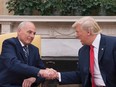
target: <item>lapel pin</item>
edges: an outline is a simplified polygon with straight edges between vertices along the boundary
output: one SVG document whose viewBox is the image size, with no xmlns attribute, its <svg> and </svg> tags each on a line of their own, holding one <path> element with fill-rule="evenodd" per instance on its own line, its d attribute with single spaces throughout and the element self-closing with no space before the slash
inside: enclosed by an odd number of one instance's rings
<svg viewBox="0 0 116 87">
<path fill-rule="evenodd" d="M 104 50 L 104 48 L 101 48 L 101 50 Z"/>
</svg>

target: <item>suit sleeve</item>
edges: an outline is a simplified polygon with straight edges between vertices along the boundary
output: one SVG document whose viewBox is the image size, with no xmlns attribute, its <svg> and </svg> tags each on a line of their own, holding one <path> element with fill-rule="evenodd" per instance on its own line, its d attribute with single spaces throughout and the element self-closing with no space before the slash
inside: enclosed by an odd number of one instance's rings
<svg viewBox="0 0 116 87">
<path fill-rule="evenodd" d="M 81 82 L 80 77 L 78 73 L 80 72 L 76 71 L 78 72 L 74 71 L 71 71 L 73 72 L 62 72 L 61 75 L 61 83 L 59 84 L 80 84 Z"/>
<path fill-rule="evenodd" d="M 36 77 L 38 72 L 39 72 L 40 69 L 33 66 L 28 66 L 30 65 L 25 64 L 19 60 L 16 54 L 16 49 L 14 43 L 13 43 L 9 40 L 5 40 L 3 43 L 1 56 L 1 60 L 2 60 L 5 66 L 9 71 L 17 73 L 28 76 L 32 76 Z"/>
<path fill-rule="evenodd" d="M 113 50 L 113 54 L 115 62 L 115 67 L 116 65 L 116 42 Z"/>
<path fill-rule="evenodd" d="M 77 69 L 79 69 L 77 71 L 65 72 L 61 72 L 61 83 L 59 84 L 80 84 L 81 83 L 81 79 L 80 74 L 79 65 L 77 65 Z"/>
</svg>

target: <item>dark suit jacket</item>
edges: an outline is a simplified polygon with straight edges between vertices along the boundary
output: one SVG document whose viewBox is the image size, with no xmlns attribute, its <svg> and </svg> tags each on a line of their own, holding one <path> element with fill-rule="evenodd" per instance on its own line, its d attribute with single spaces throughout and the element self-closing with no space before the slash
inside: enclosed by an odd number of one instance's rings
<svg viewBox="0 0 116 87">
<path fill-rule="evenodd" d="M 107 36 L 103 35 L 101 35 L 100 45 L 99 48 L 98 61 L 101 74 L 106 86 L 107 87 L 116 87 L 116 37 Z M 89 46 L 85 45 L 87 46 L 83 46 L 79 51 L 79 61 L 78 65 L 79 67 L 77 71 L 75 72 L 65 72 L 63 73 L 62 71 L 61 76 L 61 84 L 76 84 L 81 83 L 82 85 L 82 87 L 91 87 L 91 82 L 90 78 L 91 78 L 89 70 Z"/>
<path fill-rule="evenodd" d="M 40 68 L 45 68 L 43 63 L 41 59 L 40 58 L 39 52 L 38 48 L 31 44 L 28 45 L 29 51 L 29 55 L 28 62 L 25 60 L 26 58 L 22 47 L 18 39 L 16 38 L 11 38 L 9 39 L 8 39 L 3 42 L 2 51 L 0 58 L 0 87 L 21 87 L 23 80 L 30 77 L 36 77 L 37 79 L 37 81 L 35 82 L 39 83 L 43 81 L 44 79 L 40 77 L 37 77 L 37 73 L 39 72 Z M 6 86 L 3 86 L 4 85 Z M 18 86 L 15 86 L 16 85 Z"/>
</svg>

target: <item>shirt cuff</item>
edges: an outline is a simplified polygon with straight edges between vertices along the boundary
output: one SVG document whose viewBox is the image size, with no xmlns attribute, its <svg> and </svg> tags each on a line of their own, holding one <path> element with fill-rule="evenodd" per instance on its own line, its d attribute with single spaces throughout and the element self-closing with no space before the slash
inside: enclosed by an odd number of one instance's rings
<svg viewBox="0 0 116 87">
<path fill-rule="evenodd" d="M 58 76 L 59 78 L 58 79 L 60 83 L 61 81 L 61 74 L 62 73 L 58 72 Z"/>
</svg>

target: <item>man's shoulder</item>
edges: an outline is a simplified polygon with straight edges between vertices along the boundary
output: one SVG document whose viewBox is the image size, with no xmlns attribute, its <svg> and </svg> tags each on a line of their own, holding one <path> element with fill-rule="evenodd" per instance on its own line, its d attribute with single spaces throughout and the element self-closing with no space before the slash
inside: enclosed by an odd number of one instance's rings
<svg viewBox="0 0 116 87">
<path fill-rule="evenodd" d="M 13 37 L 11 38 L 5 39 L 4 42 L 8 42 L 15 43 L 17 39 L 18 38 Z"/>
<path fill-rule="evenodd" d="M 3 44 L 6 44 L 4 43 L 8 44 L 17 45 L 15 44 L 19 43 L 18 39 L 14 37 L 10 38 L 9 38 L 3 41 Z"/>
<path fill-rule="evenodd" d="M 109 35 L 102 35 L 101 37 L 101 41 L 104 42 L 112 44 L 110 43 L 116 43 L 116 37 L 114 36 L 109 36 L 111 35 L 107 36 Z"/>
<path fill-rule="evenodd" d="M 104 38 L 114 40 L 116 40 L 116 36 L 108 35 L 101 34 L 101 37 Z"/>
</svg>

